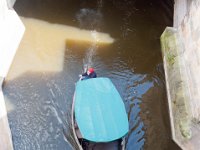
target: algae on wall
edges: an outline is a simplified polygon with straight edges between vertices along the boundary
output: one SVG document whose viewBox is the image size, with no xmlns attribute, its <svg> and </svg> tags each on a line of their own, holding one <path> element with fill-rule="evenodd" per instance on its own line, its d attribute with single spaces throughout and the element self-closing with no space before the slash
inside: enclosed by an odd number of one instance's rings
<svg viewBox="0 0 200 150">
<path fill-rule="evenodd" d="M 189 109 L 188 100 L 188 94 L 185 81 L 185 71 L 182 59 L 182 48 L 179 41 L 179 37 L 176 29 L 167 27 L 161 37 L 161 42 L 163 59 L 164 61 L 166 80 L 168 96 L 168 102 L 170 107 L 170 117 L 172 121 L 171 123 L 171 127 L 173 128 L 175 138 L 187 139 L 191 138 L 191 127 L 190 129 L 191 121 L 191 114 Z"/>
<path fill-rule="evenodd" d="M 200 19 L 200 0 L 175 0 L 174 17 L 174 26 L 177 28 L 167 28 L 164 32 L 161 37 L 161 41 L 163 58 L 165 70 L 167 91 L 170 114 L 171 127 L 173 140 L 183 149 L 199 150 L 200 144 L 200 79 Z"/>
</svg>

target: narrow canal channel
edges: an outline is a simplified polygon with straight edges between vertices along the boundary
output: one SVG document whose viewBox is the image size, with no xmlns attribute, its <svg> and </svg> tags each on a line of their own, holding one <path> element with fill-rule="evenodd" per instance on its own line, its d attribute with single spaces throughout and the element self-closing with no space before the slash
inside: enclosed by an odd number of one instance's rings
<svg viewBox="0 0 200 150">
<path fill-rule="evenodd" d="M 84 65 L 88 64 L 94 67 L 99 77 L 109 77 L 113 82 L 119 91 L 124 100 L 129 120 L 130 131 L 127 136 L 126 149 L 129 150 L 180 150 L 171 140 L 169 119 L 162 59 L 159 39 L 161 34 L 166 26 L 172 26 L 173 16 L 173 1 L 145 0 L 61 0 L 57 1 L 53 0 L 17 0 L 14 7 L 20 16 L 26 27 L 26 32 L 17 53 L 10 71 L 4 85 L 4 90 L 8 112 L 8 116 L 15 150 L 65 150 L 72 149 L 73 145 L 73 140 L 70 127 L 70 112 L 75 83 L 78 79 Z M 66 40 L 62 34 L 67 30 L 67 36 L 73 36 L 69 26 L 77 27 L 75 29 L 86 29 L 90 31 L 86 34 L 93 34 L 95 39 L 96 32 L 103 32 L 112 37 L 115 41 L 110 44 L 99 44 L 92 42 L 85 43 L 75 39 L 71 40 Z M 79 37 L 84 38 L 85 34 L 80 33 Z M 62 33 L 60 28 L 65 28 Z M 103 39 L 108 40 L 106 35 Z"/>
</svg>

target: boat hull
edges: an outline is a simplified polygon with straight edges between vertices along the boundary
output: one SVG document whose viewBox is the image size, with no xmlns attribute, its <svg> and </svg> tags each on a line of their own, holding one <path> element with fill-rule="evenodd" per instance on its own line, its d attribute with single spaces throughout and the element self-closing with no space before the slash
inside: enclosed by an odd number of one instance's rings
<svg viewBox="0 0 200 150">
<path fill-rule="evenodd" d="M 77 145 L 78 145 L 79 150 L 125 150 L 125 138 L 123 138 L 113 141 L 105 143 L 97 143 L 88 141 L 83 139 L 80 132 L 75 120 L 74 108 L 75 102 L 75 93 L 74 95 L 72 104 L 72 108 L 71 117 L 72 125 L 73 135 Z"/>
</svg>

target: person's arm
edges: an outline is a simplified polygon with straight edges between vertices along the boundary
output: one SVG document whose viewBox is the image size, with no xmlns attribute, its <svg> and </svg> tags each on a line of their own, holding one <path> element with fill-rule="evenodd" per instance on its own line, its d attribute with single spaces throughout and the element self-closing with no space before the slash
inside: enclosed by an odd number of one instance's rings
<svg viewBox="0 0 200 150">
<path fill-rule="evenodd" d="M 80 79 L 82 80 L 90 78 L 89 77 L 87 73 L 88 72 L 86 72 L 82 74 Z"/>
<path fill-rule="evenodd" d="M 87 73 L 88 72 L 86 72 L 81 75 L 83 76 L 88 76 Z"/>
</svg>

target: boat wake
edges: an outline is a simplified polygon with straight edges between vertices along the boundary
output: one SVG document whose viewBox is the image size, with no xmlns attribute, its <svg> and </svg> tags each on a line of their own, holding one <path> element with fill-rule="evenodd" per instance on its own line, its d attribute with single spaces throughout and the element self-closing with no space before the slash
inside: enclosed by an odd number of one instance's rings
<svg viewBox="0 0 200 150">
<path fill-rule="evenodd" d="M 88 68 L 93 67 L 94 67 L 93 59 L 94 55 L 95 57 L 96 51 L 98 48 L 97 42 L 99 41 L 98 36 L 97 38 L 97 33 L 94 29 L 94 31 L 91 31 L 91 34 L 94 39 L 94 41 L 91 46 L 87 49 L 85 57 L 83 60 L 83 69 L 85 72 Z"/>
<path fill-rule="evenodd" d="M 76 17 L 80 25 L 80 28 L 88 29 L 91 30 L 91 36 L 94 40 L 94 41 L 91 45 L 87 50 L 85 56 L 85 57 L 83 60 L 83 71 L 85 71 L 90 67 L 94 67 L 93 59 L 96 53 L 96 51 L 98 48 L 98 47 L 97 43 L 100 42 L 101 39 L 100 38 L 97 31 L 100 27 L 101 26 L 103 21 L 102 22 L 103 16 L 100 10 L 101 10 L 102 4 L 103 6 L 102 0 L 98 0 L 98 5 L 96 11 L 95 9 L 83 8 L 77 13 Z"/>
</svg>

